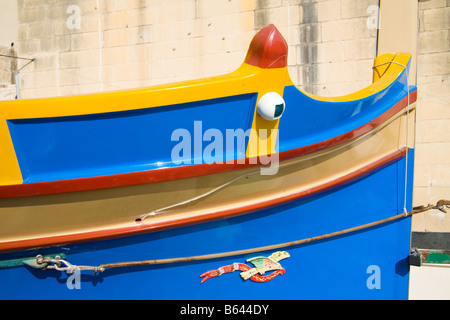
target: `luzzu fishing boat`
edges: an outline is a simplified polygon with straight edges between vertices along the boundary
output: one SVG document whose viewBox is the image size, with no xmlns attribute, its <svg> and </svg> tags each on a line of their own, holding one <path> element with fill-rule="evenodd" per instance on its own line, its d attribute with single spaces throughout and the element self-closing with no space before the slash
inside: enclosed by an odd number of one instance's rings
<svg viewBox="0 0 450 320">
<path fill-rule="evenodd" d="M 361 299 L 406 299 L 408 294 L 408 256 L 410 249 L 410 217 L 406 214 L 411 208 L 414 149 L 414 115 L 416 88 L 408 85 L 407 79 L 411 55 L 405 53 L 383 54 L 375 59 L 372 85 L 351 95 L 328 98 L 313 96 L 296 88 L 287 73 L 287 43 L 274 26 L 270 24 L 255 35 L 244 62 L 236 71 L 222 76 L 139 89 L 79 96 L 0 102 L 0 146 L 1 150 L 0 187 L 0 296 L 4 299 Z"/>
</svg>

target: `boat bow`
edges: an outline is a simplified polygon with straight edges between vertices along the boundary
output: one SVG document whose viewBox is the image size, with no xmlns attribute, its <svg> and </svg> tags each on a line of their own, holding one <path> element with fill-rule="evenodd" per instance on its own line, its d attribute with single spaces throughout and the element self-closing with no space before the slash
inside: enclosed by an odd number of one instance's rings
<svg viewBox="0 0 450 320">
<path fill-rule="evenodd" d="M 157 231 L 254 212 L 335 189 L 367 176 L 406 156 L 413 147 L 413 118 L 416 88 L 407 84 L 410 55 L 405 53 L 384 54 L 375 59 L 374 80 L 370 86 L 352 94 L 338 97 L 318 97 L 302 91 L 295 86 L 289 76 L 287 65 L 287 44 L 277 29 L 271 24 L 255 35 L 243 64 L 231 74 L 204 79 L 138 89 L 79 96 L 4 102 L 0 103 L 0 144 L 3 153 L 0 174 L 0 216 L 4 222 L 0 228 L 0 250 L 16 250 Z M 278 102 L 268 102 L 269 113 L 274 112 L 273 120 L 261 116 L 258 107 L 269 93 L 279 98 Z"/>
</svg>

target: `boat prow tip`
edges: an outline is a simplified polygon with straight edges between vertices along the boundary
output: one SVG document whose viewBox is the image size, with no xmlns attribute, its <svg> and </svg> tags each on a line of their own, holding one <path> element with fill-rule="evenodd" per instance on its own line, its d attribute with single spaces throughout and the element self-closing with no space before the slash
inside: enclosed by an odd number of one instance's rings
<svg viewBox="0 0 450 320">
<path fill-rule="evenodd" d="M 287 62 L 288 46 L 286 41 L 275 25 L 269 24 L 257 33 L 252 40 L 250 45 L 244 62 L 251 65 L 266 69 L 277 68 L 282 68 L 287 66 Z"/>
</svg>

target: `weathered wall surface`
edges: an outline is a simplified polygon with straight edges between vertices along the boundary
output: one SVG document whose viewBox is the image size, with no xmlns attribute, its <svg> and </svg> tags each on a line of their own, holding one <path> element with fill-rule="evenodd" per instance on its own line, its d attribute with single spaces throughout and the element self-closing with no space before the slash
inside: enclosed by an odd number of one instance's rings
<svg viewBox="0 0 450 320">
<path fill-rule="evenodd" d="M 440 199 L 450 199 L 450 1 L 442 0 L 432 0 L 419 3 L 419 18 L 420 26 L 418 52 L 418 69 L 417 73 L 418 85 L 417 122 L 414 202 L 418 205 L 429 203 L 435 203 Z M 421 231 L 450 232 L 450 214 L 445 214 L 434 209 L 413 219 L 413 230 Z"/>
<path fill-rule="evenodd" d="M 274 23 L 289 43 L 289 70 L 294 83 L 306 91 L 323 96 L 343 95 L 360 89 L 371 83 L 373 59 L 376 54 L 377 33 L 375 9 L 379 0 L 109 0 L 17 0 L 18 12 L 18 40 L 16 44 L 19 55 L 36 58 L 35 62 L 23 69 L 20 76 L 21 97 L 28 98 L 69 95 L 136 87 L 211 76 L 233 71 L 242 63 L 251 39 L 259 29 L 270 23 Z M 414 205 L 433 203 L 442 198 L 450 198 L 450 89 L 449 85 L 450 63 L 449 36 L 450 0 L 429 0 L 419 2 L 420 29 L 417 79 L 419 88 L 417 115 L 416 166 L 415 176 Z M 413 230 L 418 231 L 450 231 L 449 217 L 435 211 L 413 218 Z"/>
<path fill-rule="evenodd" d="M 18 34 L 18 17 L 17 0 L 0 0 L 0 55 L 10 55 L 11 53 L 11 44 L 16 42 Z M 0 100 L 10 100 L 15 98 L 16 92 L 15 86 L 13 85 L 12 70 L 15 70 L 16 61 L 6 57 L 0 56 Z"/>
<path fill-rule="evenodd" d="M 10 61 L 4 57 L 0 57 L 0 85 L 5 85 L 5 84 L 10 82 Z M 9 48 L 8 48 L 4 46 L 0 46 L 0 55 L 8 55 L 9 53 Z"/>
<path fill-rule="evenodd" d="M 14 70 L 16 70 L 17 60 L 6 57 L 4 56 L 14 56 L 16 53 L 11 50 L 11 46 L 0 46 L 0 63 L 0 100 L 10 100 L 15 99 L 16 89 L 14 83 Z"/>
<path fill-rule="evenodd" d="M 17 0 L 0 0 L 0 46 L 9 47 L 11 43 L 16 41 L 18 36 L 18 30 L 17 26 L 18 22 L 18 13 Z"/>
<path fill-rule="evenodd" d="M 19 0 L 19 39 L 18 46 L 20 54 L 37 58 L 36 62 L 24 70 L 21 77 L 22 97 L 38 97 L 74 94 L 134 87 L 221 74 L 235 70 L 243 61 L 251 39 L 258 30 L 270 23 L 274 23 L 289 43 L 289 68 L 294 82 L 310 92 L 322 95 L 333 95 L 349 93 L 370 83 L 372 60 L 375 56 L 376 28 L 368 28 L 367 23 L 370 16 L 366 9 L 377 0 L 360 0 L 356 6 L 352 0 L 311 1 L 307 0 L 78 0 L 51 1 L 39 0 Z"/>
</svg>

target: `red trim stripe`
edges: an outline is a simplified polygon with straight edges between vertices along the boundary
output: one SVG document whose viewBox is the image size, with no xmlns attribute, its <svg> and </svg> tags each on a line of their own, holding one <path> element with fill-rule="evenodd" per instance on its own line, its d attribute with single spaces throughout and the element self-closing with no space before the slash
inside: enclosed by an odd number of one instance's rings
<svg viewBox="0 0 450 320">
<path fill-rule="evenodd" d="M 258 160 L 254 158 L 239 160 L 244 162 L 244 164 L 235 163 L 233 164 L 203 164 L 169 168 L 157 169 L 148 171 L 136 172 L 104 176 L 35 183 L 0 186 L 0 198 L 7 198 L 53 194 L 93 190 L 127 186 L 181 179 L 238 170 L 262 165 Z M 307 146 L 285 151 L 279 153 L 279 160 L 281 161 L 301 156 L 332 147 L 358 137 L 372 130 L 392 117 L 408 105 L 408 98 L 405 97 L 390 109 L 375 119 L 364 125 L 356 129 L 336 137 Z M 417 97 L 417 90 L 410 93 L 410 103 L 416 102 Z"/>
<path fill-rule="evenodd" d="M 189 217 L 149 224 L 137 224 L 134 226 L 112 229 L 94 231 L 82 233 L 39 238 L 0 243 L 0 252 L 6 252 L 74 243 L 89 241 L 103 240 L 152 232 L 191 225 L 251 213 L 263 209 L 271 207 L 330 190 L 362 178 L 373 172 L 381 169 L 405 157 L 408 151 L 407 147 L 392 153 L 344 176 L 307 190 L 302 191 L 282 197 L 244 206 L 198 216 Z"/>
</svg>

